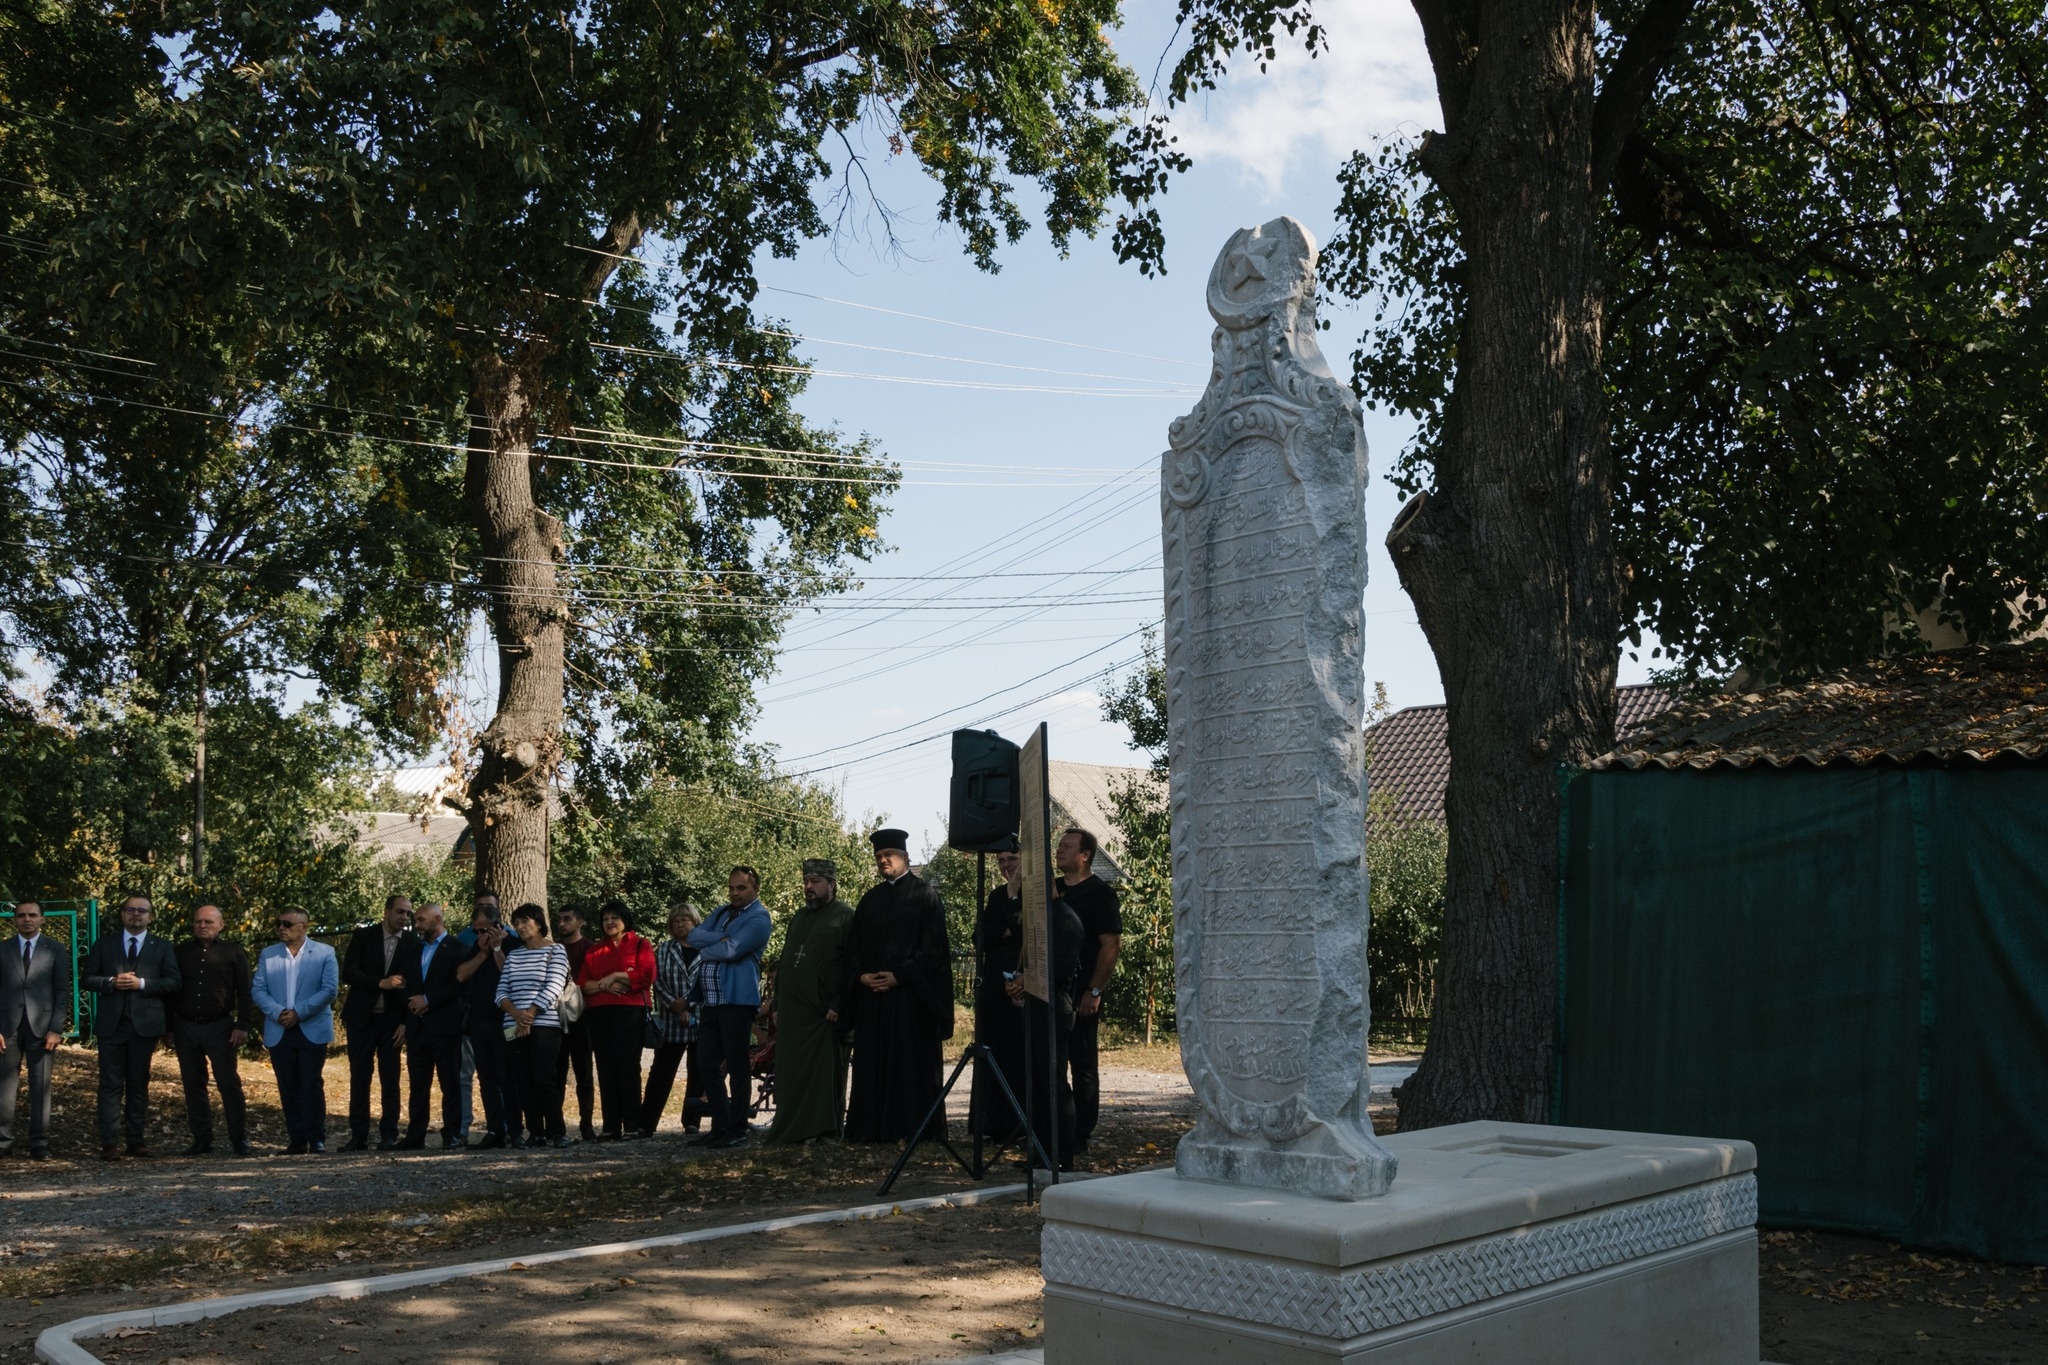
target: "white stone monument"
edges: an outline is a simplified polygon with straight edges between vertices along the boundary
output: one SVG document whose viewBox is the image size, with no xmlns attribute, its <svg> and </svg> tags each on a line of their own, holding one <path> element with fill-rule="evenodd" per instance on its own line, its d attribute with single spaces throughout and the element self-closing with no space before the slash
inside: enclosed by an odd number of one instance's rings
<svg viewBox="0 0 2048 1365">
<path fill-rule="evenodd" d="M 1044 1194 L 1045 1365 L 1309 1365 L 1588 1365 L 1757 1365 L 1755 1151 L 1745 1142 L 1479 1122 L 1376 1140 L 1369 1128 L 1361 716 L 1365 450 L 1356 403 L 1323 362 L 1313 332 L 1314 246 L 1299 223 L 1285 218 L 1234 234 L 1208 278 L 1216 366 L 1200 404 L 1172 427 L 1162 478 L 1178 1007 L 1183 1059 L 1202 1114 L 1177 1151 L 1176 1170 L 1061 1184 Z"/>
<path fill-rule="evenodd" d="M 1373 1137 L 1368 1114 L 1362 666 L 1366 452 L 1357 399 L 1332 374 L 1315 340 L 1314 247 L 1299 222 L 1285 218 L 1235 233 L 1210 272 L 1207 303 L 1217 322 L 1211 383 L 1194 410 L 1171 426 L 1162 474 L 1166 678 L 1170 739 L 1178 1029 L 1184 1065 L 1203 1114 L 1176 1154 L 1180 1174 L 1356 1200 L 1386 1193 L 1396 1162 Z"/>
</svg>

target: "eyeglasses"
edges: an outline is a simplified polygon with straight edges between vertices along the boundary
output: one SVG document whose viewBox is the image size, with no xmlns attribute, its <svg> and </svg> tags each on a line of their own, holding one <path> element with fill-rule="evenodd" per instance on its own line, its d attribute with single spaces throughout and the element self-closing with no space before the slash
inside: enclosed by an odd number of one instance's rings
<svg viewBox="0 0 2048 1365">
<path fill-rule="evenodd" d="M 282 918 L 276 921 L 276 927 L 282 929 L 296 927 L 300 927 L 300 921 L 290 918 Z"/>
</svg>

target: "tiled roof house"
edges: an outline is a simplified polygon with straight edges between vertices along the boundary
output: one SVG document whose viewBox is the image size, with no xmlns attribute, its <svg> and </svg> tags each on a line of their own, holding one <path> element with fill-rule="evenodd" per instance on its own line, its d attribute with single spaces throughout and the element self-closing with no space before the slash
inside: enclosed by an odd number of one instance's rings
<svg viewBox="0 0 2048 1365">
<path fill-rule="evenodd" d="M 1375 798 L 1384 793 L 1392 798 L 1394 815 L 1404 822 L 1444 819 L 1444 796 L 1450 769 L 1445 706 L 1439 704 L 1406 708 L 1367 728 L 1366 733 L 1369 791 Z M 1617 736 L 1625 741 L 1673 705 L 1675 694 L 1657 686 L 1645 684 L 1617 687 Z"/>
</svg>

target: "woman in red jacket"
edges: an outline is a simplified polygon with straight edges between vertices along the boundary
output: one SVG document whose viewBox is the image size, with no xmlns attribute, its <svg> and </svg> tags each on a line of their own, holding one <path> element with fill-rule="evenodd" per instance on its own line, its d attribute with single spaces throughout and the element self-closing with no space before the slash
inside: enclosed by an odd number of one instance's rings
<svg viewBox="0 0 2048 1365">
<path fill-rule="evenodd" d="M 649 990 L 657 969 L 652 945 L 633 930 L 631 911 L 621 900 L 610 900 L 600 910 L 601 939 L 585 954 L 577 976 L 587 1004 L 582 1018 L 590 1038 L 601 1105 L 604 1140 L 618 1140 L 637 1130 L 641 1097 L 640 1063 Z"/>
</svg>

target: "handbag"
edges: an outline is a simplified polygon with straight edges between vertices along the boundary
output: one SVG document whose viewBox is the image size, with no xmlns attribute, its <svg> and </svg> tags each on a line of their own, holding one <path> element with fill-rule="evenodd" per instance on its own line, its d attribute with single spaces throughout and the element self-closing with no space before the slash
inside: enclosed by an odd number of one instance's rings
<svg viewBox="0 0 2048 1365">
<path fill-rule="evenodd" d="M 572 979 L 568 979 L 557 998 L 556 1011 L 564 1025 L 573 1024 L 581 1018 L 585 1009 L 585 999 L 579 985 Z"/>
</svg>

